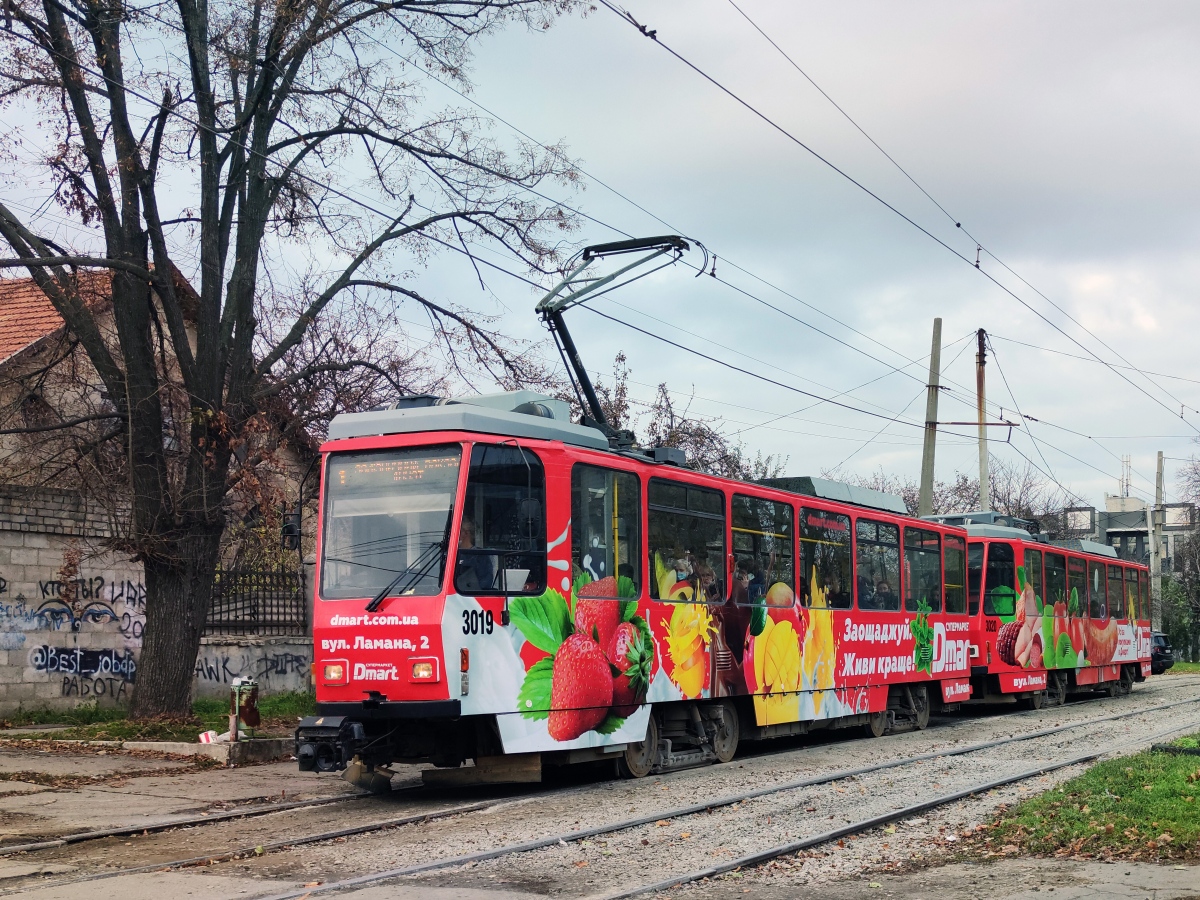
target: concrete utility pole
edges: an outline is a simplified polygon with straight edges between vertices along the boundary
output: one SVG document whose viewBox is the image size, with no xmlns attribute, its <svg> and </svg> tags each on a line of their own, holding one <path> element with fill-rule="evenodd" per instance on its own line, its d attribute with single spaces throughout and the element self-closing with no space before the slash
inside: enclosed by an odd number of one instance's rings
<svg viewBox="0 0 1200 900">
<path fill-rule="evenodd" d="M 977 364 L 978 443 L 979 447 L 980 491 L 980 511 L 990 511 L 990 486 L 986 428 L 986 393 L 985 389 L 986 341 L 986 331 L 981 327 L 977 333 L 978 347 L 976 360 Z"/>
<path fill-rule="evenodd" d="M 1155 505 L 1147 511 L 1150 547 L 1151 627 L 1155 630 L 1162 630 L 1162 586 L 1161 582 L 1162 570 L 1162 527 L 1165 516 L 1163 506 L 1163 477 L 1164 453 L 1158 450 L 1157 463 Z"/>
<path fill-rule="evenodd" d="M 940 379 L 940 359 L 942 319 L 936 317 L 933 321 L 932 343 L 927 391 L 927 404 L 918 512 L 918 516 L 929 516 L 933 514 L 932 503 L 936 435 L 937 429 L 939 383 Z"/>
</svg>

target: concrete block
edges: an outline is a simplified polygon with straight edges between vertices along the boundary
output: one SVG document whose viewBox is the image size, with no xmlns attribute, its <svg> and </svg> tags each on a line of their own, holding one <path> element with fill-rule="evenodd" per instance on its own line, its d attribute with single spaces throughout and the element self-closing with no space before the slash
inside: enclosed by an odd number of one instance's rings
<svg viewBox="0 0 1200 900">
<path fill-rule="evenodd" d="M 26 659 L 17 659 L 16 664 L 7 666 L 0 668 L 0 685 L 4 688 L 7 694 L 9 689 L 16 685 L 24 684 L 26 677 Z M 44 675 L 38 673 L 37 677 L 45 678 Z M 17 650 L 14 655 L 20 654 Z"/>
<path fill-rule="evenodd" d="M 38 549 L 50 547 L 50 539 L 47 535 L 36 533 L 27 533 L 23 535 L 23 546 Z"/>
<path fill-rule="evenodd" d="M 51 572 L 45 578 L 51 578 L 55 576 L 63 563 L 63 548 L 57 548 L 37 549 L 37 563 Z"/>
<path fill-rule="evenodd" d="M 44 676 L 38 675 L 39 681 L 23 681 L 9 685 L 7 691 L 8 699 L 18 701 L 26 705 L 37 705 L 34 701 L 57 698 L 61 696 L 61 681 L 55 681 L 49 688 Z"/>
<path fill-rule="evenodd" d="M 39 550 L 30 548 L 21 547 L 11 549 L 11 563 L 18 565 L 35 566 L 39 565 Z M 61 553 L 58 560 L 61 566 Z"/>
</svg>

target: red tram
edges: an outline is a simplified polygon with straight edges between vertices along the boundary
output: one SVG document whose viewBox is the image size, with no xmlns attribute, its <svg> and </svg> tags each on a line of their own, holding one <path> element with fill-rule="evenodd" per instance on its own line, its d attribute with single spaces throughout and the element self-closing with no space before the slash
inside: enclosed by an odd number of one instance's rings
<svg viewBox="0 0 1200 900">
<path fill-rule="evenodd" d="M 1113 695 L 1130 692 L 1134 683 L 1150 675 L 1150 589 L 1148 568 L 1119 560 L 1111 547 L 1089 541 L 1073 541 L 1059 547 L 1017 526 L 1021 521 L 993 513 L 938 517 L 940 522 L 965 526 L 969 536 L 968 578 L 974 659 L 972 670 L 973 696 L 979 699 L 1027 691 L 1034 706 L 1061 704 L 1070 691 L 1103 689 Z"/>
<path fill-rule="evenodd" d="M 1027 532 L 994 522 L 921 520 L 907 516 L 898 498 L 818 479 L 782 479 L 761 485 L 708 476 L 683 467 L 679 450 L 614 447 L 610 433 L 570 422 L 567 404 L 525 391 L 453 401 L 412 397 L 388 409 L 336 417 L 323 450 L 313 637 L 319 716 L 304 719 L 296 735 L 300 768 L 336 771 L 357 757 L 368 769 L 396 761 L 430 761 L 444 768 L 526 753 L 539 764 L 611 759 L 629 777 L 731 757 L 740 739 L 802 733 L 820 727 L 864 726 L 874 736 L 895 728 L 926 727 L 931 711 L 1001 694 L 1039 705 L 1075 689 L 1127 690 L 1149 673 L 1148 578 L 1145 568 L 1040 542 Z"/>
</svg>

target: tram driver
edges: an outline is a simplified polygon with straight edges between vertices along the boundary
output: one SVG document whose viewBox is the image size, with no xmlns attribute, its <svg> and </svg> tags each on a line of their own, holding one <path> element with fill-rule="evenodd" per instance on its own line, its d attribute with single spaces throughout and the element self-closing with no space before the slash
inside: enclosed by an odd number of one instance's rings
<svg viewBox="0 0 1200 900">
<path fill-rule="evenodd" d="M 492 588 L 495 577 L 493 566 L 493 555 L 476 552 L 460 553 L 457 560 L 456 584 L 460 590 L 470 593 L 478 593 Z M 472 519 L 464 517 L 460 526 L 459 551 L 476 551 L 476 526 Z"/>
</svg>

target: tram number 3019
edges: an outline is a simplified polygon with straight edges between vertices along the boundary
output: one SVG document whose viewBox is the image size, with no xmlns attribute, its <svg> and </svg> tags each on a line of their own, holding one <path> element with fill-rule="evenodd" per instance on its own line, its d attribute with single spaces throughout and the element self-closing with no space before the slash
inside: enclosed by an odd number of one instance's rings
<svg viewBox="0 0 1200 900">
<path fill-rule="evenodd" d="M 463 610 L 462 634 L 492 634 L 494 629 L 494 616 L 491 610 Z"/>
</svg>

